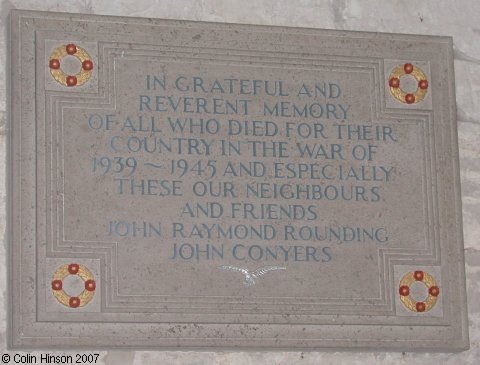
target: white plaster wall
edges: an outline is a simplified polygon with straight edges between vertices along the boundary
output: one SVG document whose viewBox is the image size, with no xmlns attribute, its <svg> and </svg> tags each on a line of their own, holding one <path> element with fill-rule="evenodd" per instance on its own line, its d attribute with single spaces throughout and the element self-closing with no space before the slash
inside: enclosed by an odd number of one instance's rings
<svg viewBox="0 0 480 365">
<path fill-rule="evenodd" d="M 133 16 L 291 26 L 440 35 L 454 36 L 456 85 L 462 188 L 463 212 L 471 349 L 459 354 L 356 352 L 343 353 L 335 352 L 227 352 L 129 352 L 107 351 L 101 352 L 100 364 L 116 365 L 131 364 L 143 364 L 226 365 L 235 364 L 250 365 L 370 364 L 449 364 L 456 365 L 480 363 L 480 0 L 251 0 L 34 0 L 2 0 L 0 14 L 0 235 L 5 236 L 5 152 L 6 92 L 5 77 L 6 39 L 5 34 L 6 18 L 11 8 Z M 5 242 L 0 248 L 0 355 L 5 352 L 7 306 Z"/>
</svg>

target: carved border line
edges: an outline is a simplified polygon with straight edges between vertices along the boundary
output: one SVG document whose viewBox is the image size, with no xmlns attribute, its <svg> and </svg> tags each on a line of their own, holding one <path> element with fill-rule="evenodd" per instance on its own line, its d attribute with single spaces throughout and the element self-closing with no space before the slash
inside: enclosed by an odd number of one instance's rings
<svg viewBox="0 0 480 365">
<path fill-rule="evenodd" d="M 428 241 L 427 240 L 427 242 L 428 242 Z"/>
<path fill-rule="evenodd" d="M 232 332 L 220 342 L 218 338 L 204 335 L 206 327 L 199 325 L 197 331 L 193 332 L 192 337 L 180 339 L 176 336 L 167 336 L 157 335 L 154 340 L 145 338 L 131 339 L 129 346 L 146 346 L 159 345 L 158 340 L 163 339 L 161 346 L 177 346 L 181 344 L 185 346 L 229 346 L 230 341 L 235 341 L 241 343 L 240 347 L 259 347 L 258 340 L 265 340 L 261 346 L 272 346 L 278 348 L 292 348 L 292 346 L 299 346 L 303 348 L 311 348 L 317 346 L 339 346 L 338 341 L 344 341 L 342 334 L 336 335 L 332 334 L 326 338 L 313 338 L 309 331 L 296 338 L 288 338 L 265 335 L 255 338 L 246 338 L 240 333 L 234 330 L 239 326 L 231 325 Z M 445 338 L 452 338 L 453 330 L 460 333 L 458 324 L 453 322 L 448 326 L 440 328 L 434 332 L 438 335 L 433 338 L 428 335 L 432 332 L 425 332 L 421 342 L 426 344 L 422 346 L 417 342 L 403 336 L 395 331 L 395 327 L 387 327 L 378 332 L 378 336 L 370 336 L 359 328 L 359 334 L 362 338 L 356 340 L 357 346 L 369 346 L 374 347 L 376 343 L 385 343 L 390 348 L 399 348 L 396 343 L 419 349 L 438 349 L 438 347 L 458 349 L 468 341 L 468 335 L 465 331 L 461 331 L 461 337 L 464 341 L 446 342 Z M 48 329 L 49 339 L 55 339 L 59 345 L 79 346 L 79 344 L 62 335 L 56 335 L 43 325 L 29 322 L 29 314 L 24 318 L 25 309 L 23 309 L 20 301 L 20 309 L 13 319 L 14 329 L 19 329 L 23 324 L 28 325 L 25 332 L 21 333 L 10 332 L 11 345 L 15 347 L 34 346 L 44 346 L 51 343 L 43 337 Z M 15 31 L 20 44 L 19 51 L 12 55 L 12 60 L 17 61 L 23 65 L 22 58 L 17 56 L 21 55 L 22 39 L 27 39 L 33 29 L 23 29 L 23 25 L 30 21 L 34 22 L 32 12 L 14 12 L 16 24 L 12 23 L 12 27 Z M 24 245 L 24 223 L 14 227 L 12 234 L 16 239 L 21 239 L 20 247 Z M 51 20 L 65 21 L 64 15 L 57 15 L 41 16 L 35 12 L 35 19 L 40 21 L 36 25 L 41 24 L 40 20 Z M 93 18 L 92 22 L 101 21 L 107 23 L 116 21 L 122 24 L 134 25 L 134 22 L 120 22 L 114 17 L 102 18 Z M 25 250 L 17 246 L 11 256 L 15 258 L 23 257 L 23 251 L 31 253 L 31 248 L 25 245 Z M 99 346 L 105 346 L 104 336 L 92 335 L 89 340 Z M 13 155 L 28 159 L 28 155 L 20 155 L 21 145 L 11 147 Z M 16 279 L 22 278 L 26 273 L 22 274 L 20 268 L 9 268 Z M 15 120 L 19 120 L 23 115 L 31 115 L 19 107 L 15 111 Z M 22 95 L 24 84 L 18 81 L 14 86 L 15 93 Z M 22 285 L 22 289 L 18 291 L 13 303 L 18 303 L 20 291 L 30 294 L 29 287 Z M 458 198 L 459 189 L 459 178 L 454 176 L 453 190 Z M 449 69 L 449 83 L 448 92 L 450 96 L 454 91 L 452 87 L 453 79 Z M 455 215 L 457 223 L 461 217 L 459 206 L 455 202 Z M 452 262 L 449 271 L 459 273 L 460 279 L 464 276 Z M 14 176 L 14 180 L 20 182 L 24 177 L 23 170 L 18 170 L 19 174 Z M 449 101 L 449 117 L 454 120 L 454 107 Z M 390 328 L 390 335 L 395 335 L 398 339 L 390 340 L 383 335 Z M 17 222 L 22 222 L 22 217 L 29 217 L 30 213 L 22 212 L 18 218 Z M 461 230 L 455 229 L 457 243 L 461 241 Z M 455 140 L 455 127 L 452 123 L 450 139 Z M 391 35 L 391 39 L 405 40 L 405 37 Z M 23 201 L 17 194 L 12 200 L 18 203 Z M 156 328 L 160 331 L 169 328 L 159 324 Z M 451 162 L 453 167 L 458 167 L 458 163 L 453 158 Z M 328 331 L 339 326 L 328 326 L 323 329 Z M 137 21 L 137 25 L 148 26 L 146 22 Z M 141 328 L 132 323 L 132 331 Z M 370 39 L 372 34 L 357 37 Z M 253 328 L 241 326 L 243 332 Z M 445 41 L 436 40 L 436 44 L 449 43 Z M 187 330 L 196 330 L 191 325 L 187 325 Z M 25 306 L 27 310 L 32 306 L 26 301 Z M 75 21 L 84 21 L 77 17 L 71 17 Z M 177 25 L 182 23 L 171 21 L 170 25 Z M 31 187 L 25 182 L 21 182 L 22 186 Z M 14 160 L 12 164 L 19 164 L 19 160 Z M 219 327 L 209 326 L 208 328 L 212 330 Z M 13 70 L 18 73 L 20 65 Z M 16 132 L 21 134 L 21 128 L 17 128 Z M 417 336 L 422 334 L 415 328 Z M 337 36 L 341 32 L 331 32 Z M 19 214 L 18 210 L 14 210 L 14 214 Z M 310 340 L 304 337 L 310 335 Z M 30 199 L 27 194 L 25 200 Z M 463 315 L 462 322 L 466 321 Z M 423 38 L 418 37 L 418 42 Z M 464 314 L 464 308 L 460 308 Z M 460 254 L 455 250 L 455 254 Z M 279 326 L 276 330 L 281 330 Z"/>
</svg>

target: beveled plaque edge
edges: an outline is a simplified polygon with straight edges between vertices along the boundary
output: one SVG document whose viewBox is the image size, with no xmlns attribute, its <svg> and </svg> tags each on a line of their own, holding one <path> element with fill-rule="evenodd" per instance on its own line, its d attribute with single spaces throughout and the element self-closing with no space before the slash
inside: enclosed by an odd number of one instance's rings
<svg viewBox="0 0 480 365">
<path fill-rule="evenodd" d="M 116 20 L 126 24 L 133 22 L 147 22 L 148 19 L 75 14 L 12 10 L 10 14 L 11 29 L 7 39 L 10 49 L 7 70 L 9 93 L 7 93 L 8 119 L 7 172 L 7 235 L 9 283 L 9 348 L 59 348 L 52 344 L 53 337 L 42 338 L 24 337 L 18 332 L 28 323 L 20 323 L 15 300 L 19 297 L 19 291 L 13 290 L 19 284 L 26 284 L 14 262 L 23 262 L 23 258 L 18 251 L 18 235 L 15 230 L 22 229 L 14 218 L 17 213 L 23 216 L 23 212 L 18 213 L 14 206 L 14 201 L 19 201 L 21 192 L 15 183 L 20 180 L 19 171 L 12 168 L 18 154 L 15 154 L 15 143 L 22 121 L 20 107 L 15 106 L 14 99 L 11 94 L 18 92 L 21 81 L 17 76 L 22 75 L 21 64 L 17 62 L 19 50 L 15 50 L 12 42 L 19 41 L 24 34 L 13 25 L 23 17 L 34 17 L 38 15 L 66 20 L 66 18 L 82 20 L 83 15 L 99 21 Z M 460 338 L 455 336 L 455 341 L 445 341 L 442 346 L 423 346 L 413 343 L 406 347 L 401 347 L 394 343 L 391 347 L 380 345 L 385 350 L 461 351 L 469 348 L 466 301 L 465 272 L 462 230 L 461 203 L 457 127 L 455 121 L 455 95 L 453 69 L 452 42 L 451 37 L 446 37 L 393 34 L 395 37 L 427 39 L 433 41 L 437 40 L 445 46 L 444 50 L 450 59 L 448 70 L 450 104 L 447 107 L 449 112 L 451 132 L 451 156 L 455 170 L 453 174 L 455 195 L 454 199 L 458 244 L 449 247 L 457 251 L 459 279 L 464 281 L 458 287 L 458 305 L 461 322 L 451 325 L 461 332 Z M 177 344 L 164 346 L 133 344 L 129 345 L 121 340 L 117 342 L 117 346 L 105 344 L 95 338 L 91 338 L 90 344 L 76 344 L 65 339 L 59 339 L 58 343 L 64 348 L 132 348 L 199 349 L 203 350 L 218 349 L 224 350 L 229 349 L 288 349 L 292 350 L 349 349 L 378 350 L 379 344 L 374 342 L 366 346 L 355 340 L 340 340 L 349 343 L 340 346 L 338 343 L 330 346 L 326 344 L 301 347 L 297 346 L 291 347 L 283 345 L 278 346 L 262 346 L 257 344 L 246 346 L 207 345 L 207 341 L 200 345 L 182 345 L 182 339 L 176 339 Z M 201 22 L 202 26 L 213 25 L 218 27 L 227 26 L 237 26 L 245 29 L 252 27 L 268 30 L 276 29 L 286 31 L 303 28 L 260 26 L 223 23 L 211 23 Z M 323 31 L 338 35 L 354 33 L 340 31 L 305 28 L 314 33 Z M 166 21 L 174 24 L 200 24 L 196 22 L 157 19 L 156 22 Z M 393 35 L 368 32 L 357 32 L 365 36 L 388 37 Z M 38 326 L 40 322 L 35 322 L 31 326 Z M 256 338 L 255 341 L 261 341 L 261 338 Z"/>
</svg>

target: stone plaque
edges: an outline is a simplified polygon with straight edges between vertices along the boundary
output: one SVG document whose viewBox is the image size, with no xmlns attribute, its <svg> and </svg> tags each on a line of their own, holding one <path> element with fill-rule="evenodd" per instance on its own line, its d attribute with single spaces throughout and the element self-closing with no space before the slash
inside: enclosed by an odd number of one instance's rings
<svg viewBox="0 0 480 365">
<path fill-rule="evenodd" d="M 10 344 L 12 348 L 68 348 L 367 349 L 459 351 L 468 347 L 460 190 L 451 38 L 80 15 L 13 10 L 10 17 L 10 113 L 9 176 Z"/>
</svg>

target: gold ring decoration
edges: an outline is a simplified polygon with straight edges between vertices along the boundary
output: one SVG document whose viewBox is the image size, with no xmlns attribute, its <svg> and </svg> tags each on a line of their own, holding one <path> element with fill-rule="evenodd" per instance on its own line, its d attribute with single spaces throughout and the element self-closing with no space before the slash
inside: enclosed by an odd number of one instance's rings
<svg viewBox="0 0 480 365">
<path fill-rule="evenodd" d="M 80 264 L 73 263 L 71 264 L 66 264 L 59 267 L 54 273 L 51 285 L 52 285 L 52 291 L 55 298 L 62 304 L 70 308 L 76 308 L 85 306 L 91 301 L 94 296 L 96 285 L 93 274 L 84 266 Z M 69 275 L 75 275 L 80 277 L 84 283 L 84 289 L 80 295 L 76 297 L 70 296 L 63 290 L 63 279 Z"/>
<path fill-rule="evenodd" d="M 432 276 L 426 272 L 422 271 L 412 271 L 404 275 L 400 282 L 399 292 L 401 301 L 408 310 L 415 312 L 426 312 L 432 309 L 435 305 L 440 294 L 440 290 Z M 410 295 L 410 287 L 415 281 L 421 282 L 428 288 L 428 297 L 423 301 L 415 301 Z"/>
<path fill-rule="evenodd" d="M 84 85 L 90 78 L 93 68 L 93 63 L 89 54 L 82 48 L 72 43 L 60 46 L 59 46 L 50 54 L 49 65 L 51 76 L 59 83 L 65 86 L 71 87 Z M 76 75 L 67 75 L 61 68 L 61 62 L 64 57 L 69 55 L 73 56 L 79 60 L 81 64 L 81 69 Z"/>
<path fill-rule="evenodd" d="M 396 66 L 389 75 L 388 83 L 389 81 L 390 92 L 394 98 L 403 103 L 410 104 L 418 103 L 424 99 L 429 87 L 427 78 L 424 72 L 418 67 L 410 63 L 405 63 L 405 64 Z M 417 87 L 416 91 L 412 93 L 408 93 L 403 90 L 400 85 L 401 83 L 400 78 L 405 75 L 410 75 L 414 77 L 417 83 Z"/>
</svg>

